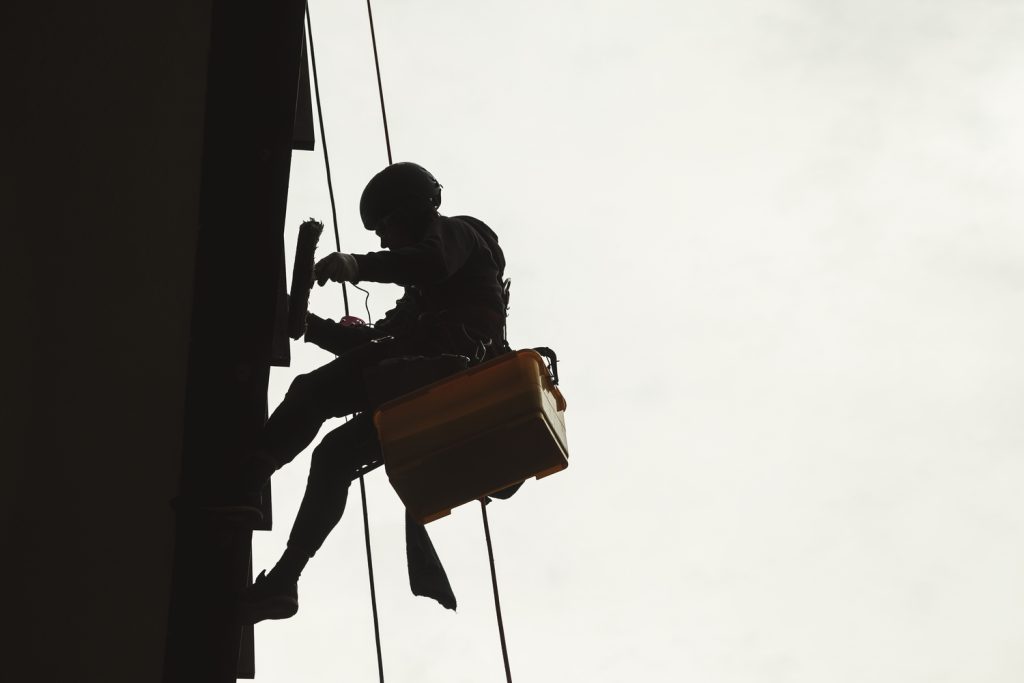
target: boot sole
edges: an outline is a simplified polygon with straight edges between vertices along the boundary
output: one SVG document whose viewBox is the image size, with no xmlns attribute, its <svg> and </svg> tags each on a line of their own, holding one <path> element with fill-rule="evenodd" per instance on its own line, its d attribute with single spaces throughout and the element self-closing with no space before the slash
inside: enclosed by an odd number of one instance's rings
<svg viewBox="0 0 1024 683">
<path fill-rule="evenodd" d="M 298 612 L 298 604 L 297 599 L 289 596 L 272 596 L 256 602 L 242 603 L 240 610 L 243 618 L 250 623 L 257 623 L 264 620 L 278 620 L 290 618 Z"/>
</svg>

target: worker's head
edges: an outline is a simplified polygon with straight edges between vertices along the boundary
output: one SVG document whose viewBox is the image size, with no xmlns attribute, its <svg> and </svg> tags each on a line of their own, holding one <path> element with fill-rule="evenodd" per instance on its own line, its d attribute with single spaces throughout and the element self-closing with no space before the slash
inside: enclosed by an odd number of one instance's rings
<svg viewBox="0 0 1024 683">
<path fill-rule="evenodd" d="M 395 248 L 414 244 L 420 240 L 427 228 L 437 215 L 437 210 L 441 202 L 441 185 L 426 169 L 414 163 L 402 162 L 391 165 L 375 175 L 369 182 L 363 192 L 360 202 L 360 214 L 365 228 L 376 232 L 381 240 L 382 247 Z"/>
</svg>

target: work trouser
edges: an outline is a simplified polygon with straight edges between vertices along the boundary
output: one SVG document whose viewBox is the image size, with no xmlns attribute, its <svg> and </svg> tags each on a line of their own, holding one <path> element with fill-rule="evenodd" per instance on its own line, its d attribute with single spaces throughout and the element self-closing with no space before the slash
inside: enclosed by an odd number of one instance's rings
<svg viewBox="0 0 1024 683">
<path fill-rule="evenodd" d="M 311 443 L 326 420 L 349 415 L 366 410 L 370 406 L 363 372 L 386 358 L 423 353 L 412 340 L 387 339 L 383 341 L 364 344 L 349 351 L 317 369 L 298 376 L 293 380 L 283 400 L 271 415 L 263 429 L 257 448 L 278 467 L 286 465 Z"/>
<path fill-rule="evenodd" d="M 349 486 L 360 474 L 381 464 L 380 446 L 369 414 L 364 413 L 335 429 L 325 436 L 313 451 L 306 487 L 287 545 L 310 558 L 314 555 L 340 520 L 346 506 Z"/>
<path fill-rule="evenodd" d="M 262 433 L 259 451 L 278 468 L 290 462 L 311 443 L 326 420 L 366 411 L 370 405 L 363 371 L 387 358 L 434 352 L 414 339 L 389 339 L 360 346 L 313 371 L 295 378 L 281 403 L 270 417 Z M 365 468 L 379 463 L 380 451 L 369 415 L 365 412 L 329 433 L 314 450 L 305 493 L 288 544 L 310 557 L 318 550 L 343 513 L 349 484 Z"/>
<path fill-rule="evenodd" d="M 480 334 L 467 331 L 464 325 L 443 323 L 430 326 L 425 325 L 408 336 L 383 338 L 354 348 L 322 367 L 294 379 L 283 401 L 273 412 L 263 430 L 258 449 L 278 467 L 285 465 L 310 444 L 327 419 L 349 415 L 366 410 L 370 404 L 364 377 L 364 371 L 386 359 L 404 356 L 434 356 L 442 354 L 459 354 L 472 358 L 480 349 Z"/>
<path fill-rule="evenodd" d="M 472 357 L 477 353 L 483 335 L 466 329 L 463 323 L 440 320 L 420 327 L 407 337 L 388 338 L 361 345 L 339 356 L 333 361 L 309 373 L 296 377 L 283 400 L 270 417 L 262 433 L 260 448 L 262 455 L 279 468 L 292 460 L 311 443 L 327 419 L 359 413 L 363 414 L 329 433 L 313 452 L 309 477 L 303 499 L 290 536 L 289 546 L 311 557 L 320 547 L 344 512 L 349 484 L 359 473 L 380 462 L 380 450 L 370 416 L 365 413 L 371 405 L 363 373 L 386 359 L 404 356 L 455 354 Z"/>
</svg>

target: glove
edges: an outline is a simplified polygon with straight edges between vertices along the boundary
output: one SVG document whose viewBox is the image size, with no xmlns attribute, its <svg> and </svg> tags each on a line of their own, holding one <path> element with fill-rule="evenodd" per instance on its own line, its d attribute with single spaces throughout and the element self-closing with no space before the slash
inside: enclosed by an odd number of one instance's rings
<svg viewBox="0 0 1024 683">
<path fill-rule="evenodd" d="M 325 257 L 316 263 L 314 267 L 314 275 L 318 284 L 322 286 L 329 280 L 337 282 L 358 281 L 358 265 L 354 257 L 350 254 L 334 252 Z"/>
</svg>

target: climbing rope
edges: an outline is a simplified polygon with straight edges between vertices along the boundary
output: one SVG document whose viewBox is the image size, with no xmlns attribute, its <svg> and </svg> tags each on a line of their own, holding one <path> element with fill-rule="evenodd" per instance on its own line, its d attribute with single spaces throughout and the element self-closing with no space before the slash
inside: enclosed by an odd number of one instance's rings
<svg viewBox="0 0 1024 683">
<path fill-rule="evenodd" d="M 512 683 L 509 660 L 501 611 L 495 565 L 487 512 L 487 497 L 480 499 L 485 536 L 489 559 L 493 593 L 500 640 L 507 683 Z"/>
<path fill-rule="evenodd" d="M 331 204 L 333 227 L 337 252 L 341 250 L 339 227 L 328 152 L 319 88 L 313 36 L 309 7 L 307 1 L 305 9 L 308 40 L 312 71 L 314 89 L 324 161 L 325 165 L 328 190 Z M 346 283 L 342 282 L 345 316 L 349 315 L 349 306 Z"/>
<path fill-rule="evenodd" d="M 480 500 L 491 574 L 494 599 L 501 647 L 507 683 L 512 683 L 509 660 L 499 597 L 495 565 L 486 507 L 486 498 Z M 389 165 L 393 165 L 393 158 L 382 83 L 378 50 L 373 17 L 371 0 L 367 0 L 367 7 L 371 36 L 382 119 Z"/>
<path fill-rule="evenodd" d="M 341 252 L 340 236 L 327 147 L 323 115 L 320 97 L 310 10 L 307 1 L 305 9 L 307 33 L 316 103 L 329 193 L 331 204 L 336 250 Z M 378 611 L 377 607 L 368 514 L 367 498 L 364 479 L 360 474 L 359 479 L 362 504 L 365 542 L 370 589 L 379 678 L 380 683 L 384 683 L 383 664 Z M 346 285 L 342 282 L 345 315 L 349 316 L 350 312 Z"/>
<path fill-rule="evenodd" d="M 306 8 L 306 21 L 314 88 L 329 192 L 337 251 L 341 251 L 337 215 L 330 169 L 319 90 L 310 13 L 307 1 Z M 495 563 L 486 507 L 487 499 L 483 497 L 480 501 L 490 568 L 497 623 L 507 683 L 512 683 L 509 659 L 501 610 Z M 380 683 L 384 683 L 382 654 L 369 528 L 367 501 L 364 479 L 361 474 L 359 479 L 363 513 L 364 529 L 378 665 Z M 367 0 L 367 9 L 386 147 L 389 167 L 394 163 L 389 132 L 371 0 Z M 349 316 L 349 305 L 347 291 L 343 282 L 345 315 Z"/>
<path fill-rule="evenodd" d="M 371 3 L 367 0 L 368 16 L 374 55 L 375 67 L 385 136 L 389 167 L 393 162 L 390 140 L 385 107 L 379 61 Z M 362 475 L 360 475 L 360 484 L 362 496 L 364 515 L 364 524 L 367 528 L 366 537 L 367 556 L 372 578 L 372 562 L 370 553 L 366 495 Z M 377 645 L 378 667 L 380 678 L 380 683 L 384 683 L 383 668 L 379 635 L 378 631 L 377 636 Z M 371 596 L 374 609 L 375 631 L 377 620 L 375 590 L 371 580 Z"/>
<path fill-rule="evenodd" d="M 376 73 L 386 145 L 389 166 L 393 164 L 393 160 L 383 91 L 378 51 L 373 18 L 371 0 L 367 0 L 367 6 Z"/>
<path fill-rule="evenodd" d="M 359 479 L 363 516 L 365 542 L 368 568 L 370 580 L 371 603 L 373 613 L 378 669 L 380 683 L 384 683 L 382 654 L 376 596 L 370 539 L 366 488 L 365 487 L 364 476 L 360 474 Z"/>
</svg>

